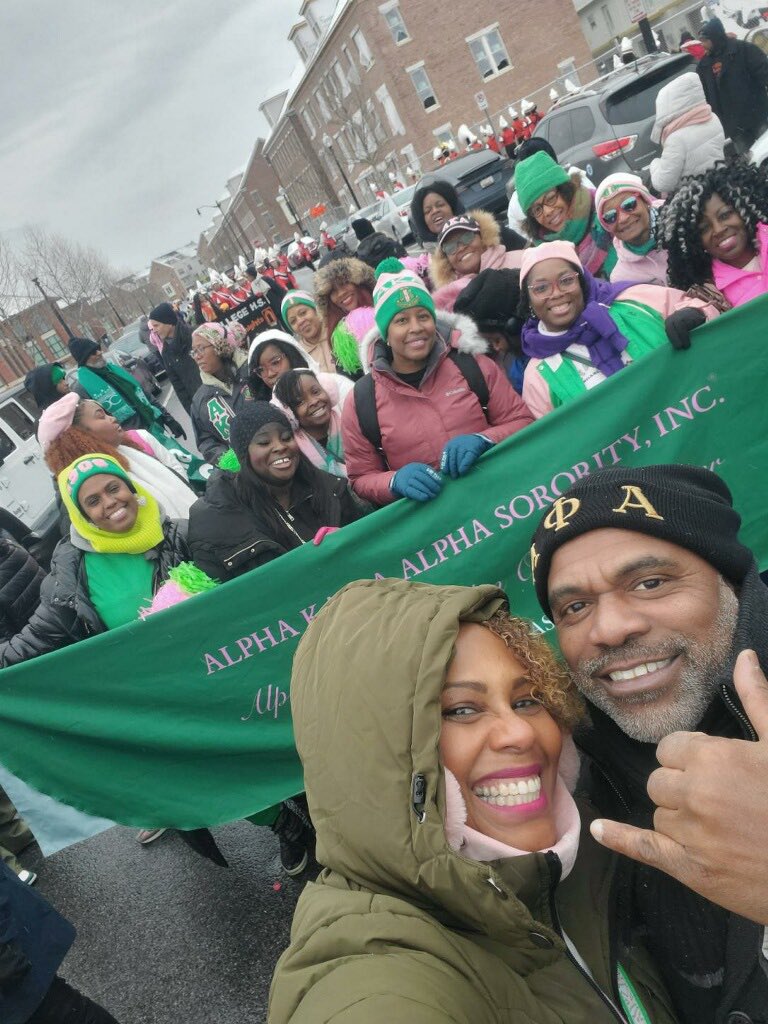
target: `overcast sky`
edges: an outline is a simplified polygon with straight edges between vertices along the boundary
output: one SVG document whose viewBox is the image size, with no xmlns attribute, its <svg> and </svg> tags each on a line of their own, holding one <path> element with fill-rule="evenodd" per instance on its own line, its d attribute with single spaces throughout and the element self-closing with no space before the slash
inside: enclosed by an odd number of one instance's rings
<svg viewBox="0 0 768 1024">
<path fill-rule="evenodd" d="M 35 223 L 101 249 L 117 267 L 140 271 L 157 255 L 196 239 L 210 220 L 196 216 L 196 207 L 219 198 L 230 173 L 246 164 L 254 139 L 269 132 L 257 104 L 290 77 L 296 52 L 285 36 L 297 17 L 300 0 L 104 0 L 8 0 L 0 5 L 0 54 L 3 71 L 3 112 L 0 150 L 0 231 L 12 242 L 26 223 Z"/>
</svg>

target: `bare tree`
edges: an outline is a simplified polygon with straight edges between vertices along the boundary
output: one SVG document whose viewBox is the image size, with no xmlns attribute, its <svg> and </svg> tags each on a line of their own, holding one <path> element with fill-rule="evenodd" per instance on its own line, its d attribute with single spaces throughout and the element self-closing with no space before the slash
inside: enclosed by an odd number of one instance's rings
<svg viewBox="0 0 768 1024">
<path fill-rule="evenodd" d="M 343 69 L 340 63 L 336 62 L 319 86 L 316 93 L 317 103 L 329 130 L 334 133 L 342 156 L 350 166 L 358 165 L 372 170 L 383 169 L 384 159 L 392 147 L 391 138 L 383 124 L 377 100 L 359 74 Z"/>
</svg>

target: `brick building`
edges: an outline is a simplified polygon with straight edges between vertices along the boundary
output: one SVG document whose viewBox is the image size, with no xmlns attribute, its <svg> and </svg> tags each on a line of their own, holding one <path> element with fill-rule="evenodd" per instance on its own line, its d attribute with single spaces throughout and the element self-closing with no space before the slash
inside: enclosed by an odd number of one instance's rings
<svg viewBox="0 0 768 1024">
<path fill-rule="evenodd" d="M 568 76 L 575 82 L 592 77 L 591 55 L 572 0 L 519 0 L 514 4 L 500 4 L 495 0 L 477 0 L 470 4 L 435 3 L 431 0 L 340 0 L 334 5 L 324 0 L 303 0 L 299 20 L 289 34 L 301 62 L 289 85 L 260 104 L 273 130 L 263 149 L 300 217 L 305 218 L 312 205 L 321 202 L 347 210 L 354 197 L 362 206 L 371 202 L 371 183 L 385 188 L 389 172 L 402 179 L 408 166 L 419 172 L 433 168 L 432 152 L 438 141 L 454 139 L 462 122 L 475 129 L 491 120 L 497 129 L 499 115 L 528 96 L 546 110 L 549 89 Z"/>
<path fill-rule="evenodd" d="M 41 301 L 20 312 L 0 321 L 0 384 L 6 385 L 19 381 L 36 365 L 53 362 L 72 363 L 67 346 L 68 337 L 64 328 L 57 320 L 47 302 Z"/>
<path fill-rule="evenodd" d="M 241 254 L 250 261 L 256 246 L 267 246 L 290 237 L 294 226 L 289 222 L 278 198 L 280 183 L 274 169 L 264 155 L 264 139 L 257 137 L 244 170 L 232 174 L 226 184 L 226 191 L 217 202 L 218 210 L 208 228 L 201 234 L 197 249 L 198 258 L 203 267 L 224 270 L 230 268 Z"/>
</svg>

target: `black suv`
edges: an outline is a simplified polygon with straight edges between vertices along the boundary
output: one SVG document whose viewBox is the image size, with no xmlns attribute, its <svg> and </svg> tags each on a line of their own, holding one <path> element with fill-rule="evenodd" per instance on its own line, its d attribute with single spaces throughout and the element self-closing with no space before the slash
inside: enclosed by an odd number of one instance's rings
<svg viewBox="0 0 768 1024">
<path fill-rule="evenodd" d="M 503 157 L 491 150 L 487 149 L 466 154 L 449 161 L 443 166 L 428 173 L 417 183 L 416 190 L 436 180 L 447 181 L 455 188 L 465 210 L 482 209 L 493 213 L 505 224 L 509 200 L 506 191 L 506 184 L 514 173 L 514 162 Z M 414 238 L 422 243 L 415 220 L 409 215 L 409 222 Z"/>
<path fill-rule="evenodd" d="M 655 119 L 655 99 L 662 87 L 681 74 L 694 69 L 695 61 L 691 54 L 652 54 L 594 81 L 575 93 L 562 99 L 550 110 L 537 127 L 534 136 L 546 138 L 552 146 L 561 166 L 577 165 L 597 185 L 609 174 L 627 170 L 642 176 L 654 158 L 660 154 L 660 147 L 651 141 L 650 135 Z"/>
</svg>

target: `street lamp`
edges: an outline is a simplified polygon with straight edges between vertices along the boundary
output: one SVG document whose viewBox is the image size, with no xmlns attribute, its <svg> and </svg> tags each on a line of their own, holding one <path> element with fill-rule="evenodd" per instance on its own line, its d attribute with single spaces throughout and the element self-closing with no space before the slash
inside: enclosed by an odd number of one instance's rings
<svg viewBox="0 0 768 1024">
<path fill-rule="evenodd" d="M 66 321 L 65 321 L 58 308 L 51 298 L 45 291 L 41 285 L 38 278 L 34 277 L 32 281 L 40 292 L 56 318 L 62 326 L 70 339 L 75 336 Z"/>
<path fill-rule="evenodd" d="M 227 233 L 231 242 L 234 246 L 235 252 L 240 251 L 247 259 L 251 259 L 248 251 L 243 249 L 242 245 L 238 240 L 233 231 L 226 218 L 225 212 L 222 208 L 218 200 L 215 205 L 204 204 L 196 208 L 198 216 L 202 216 L 201 210 L 206 209 L 218 209 L 222 217 L 222 225 Z"/>
<path fill-rule="evenodd" d="M 356 194 L 353 189 L 341 164 L 335 151 L 331 137 L 326 133 L 323 137 L 323 143 L 328 150 L 333 159 L 344 182 L 348 190 L 359 211 L 361 206 Z"/>
<path fill-rule="evenodd" d="M 292 204 L 289 196 L 286 190 L 281 186 L 278 190 L 278 199 L 282 201 L 287 207 L 294 221 L 298 226 L 302 236 L 305 236 L 307 233 L 297 213 Z"/>
</svg>

